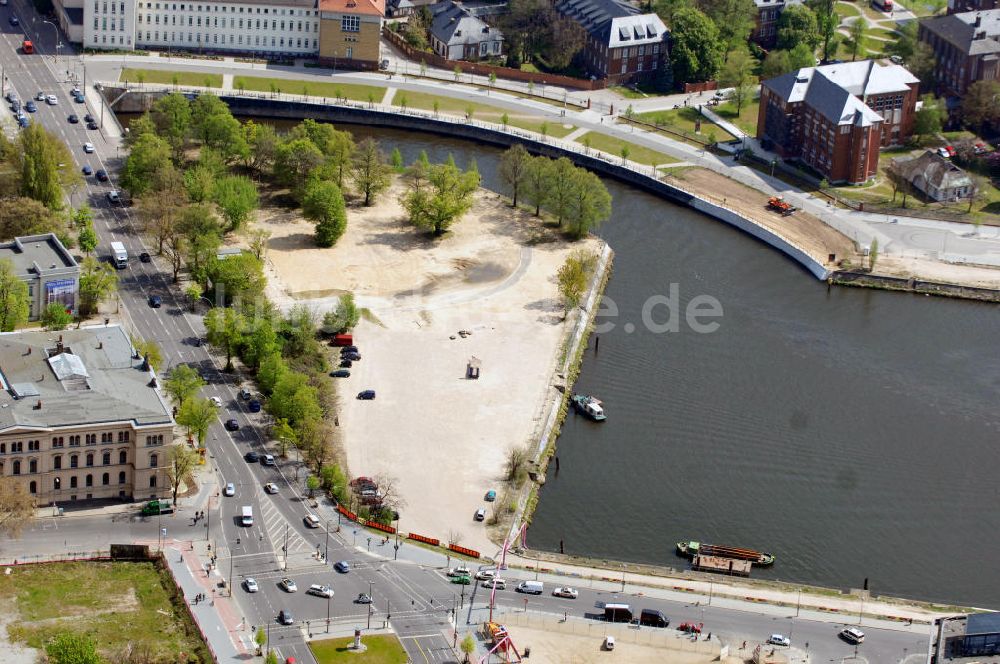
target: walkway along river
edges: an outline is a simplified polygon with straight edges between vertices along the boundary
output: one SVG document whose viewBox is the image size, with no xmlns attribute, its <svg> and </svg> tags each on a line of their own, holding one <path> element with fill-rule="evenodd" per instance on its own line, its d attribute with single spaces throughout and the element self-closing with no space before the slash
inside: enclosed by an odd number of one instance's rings
<svg viewBox="0 0 1000 664">
<path fill-rule="evenodd" d="M 872 592 L 1000 607 L 1000 576 L 991 572 L 1000 540 L 997 481 L 1000 379 L 1000 317 L 995 305 L 850 288 L 828 288 L 781 254 L 722 223 L 608 180 L 614 199 L 613 219 L 600 232 L 616 251 L 615 270 L 605 295 L 619 308 L 611 329 L 600 334 L 600 353 L 588 352 L 577 389 L 603 398 L 610 420 L 598 426 L 570 414 L 559 442 L 560 474 L 551 469 L 527 539 L 530 546 L 590 556 L 680 566 L 673 543 L 689 539 L 757 548 L 777 554 L 776 565 L 753 575 L 840 587 L 860 587 L 868 577 Z M 724 314 L 717 332 L 699 335 L 682 323 L 679 332 L 654 333 L 643 324 L 641 311 L 650 298 L 669 295 L 674 284 L 682 308 L 696 296 L 708 295 L 720 301 Z M 486 186 L 496 190 L 499 150 L 431 135 L 379 129 L 376 137 L 388 148 L 398 145 L 408 163 L 424 148 L 434 162 L 453 154 L 461 166 L 475 157 Z M 652 316 L 662 322 L 666 307 L 658 306 Z"/>
</svg>

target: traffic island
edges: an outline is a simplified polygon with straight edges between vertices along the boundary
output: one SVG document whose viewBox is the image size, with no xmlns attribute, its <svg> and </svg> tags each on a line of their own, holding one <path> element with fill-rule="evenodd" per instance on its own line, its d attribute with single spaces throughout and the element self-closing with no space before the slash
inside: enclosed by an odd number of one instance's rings
<svg viewBox="0 0 1000 664">
<path fill-rule="evenodd" d="M 318 664 L 332 664 L 342 662 L 350 662 L 354 664 L 405 664 L 408 660 L 406 653 L 398 638 L 392 634 L 379 634 L 361 637 L 361 648 L 355 648 L 355 637 L 315 640 L 308 643 L 309 647 Z"/>
</svg>

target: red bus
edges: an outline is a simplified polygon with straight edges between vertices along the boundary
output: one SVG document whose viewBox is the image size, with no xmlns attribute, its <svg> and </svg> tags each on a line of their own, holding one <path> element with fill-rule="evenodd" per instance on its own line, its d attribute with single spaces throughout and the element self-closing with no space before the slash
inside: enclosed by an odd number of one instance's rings
<svg viewBox="0 0 1000 664">
<path fill-rule="evenodd" d="M 25 54 L 33 54 L 33 43 L 29 40 L 24 40 L 22 44 L 22 49 Z"/>
</svg>

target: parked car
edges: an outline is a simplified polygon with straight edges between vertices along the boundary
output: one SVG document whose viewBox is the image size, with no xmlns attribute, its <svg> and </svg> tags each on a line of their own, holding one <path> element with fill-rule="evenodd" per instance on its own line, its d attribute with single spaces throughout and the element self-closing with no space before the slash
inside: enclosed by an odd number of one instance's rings
<svg viewBox="0 0 1000 664">
<path fill-rule="evenodd" d="M 354 365 L 353 364 L 352 360 L 346 359 L 344 359 L 340 361 L 339 366 L 341 368 L 350 368 Z"/>
<path fill-rule="evenodd" d="M 234 496 L 236 491 L 234 483 L 230 482 L 225 485 L 224 492 L 224 496 L 230 497 Z"/>
<path fill-rule="evenodd" d="M 278 585 L 286 592 L 293 593 L 297 591 L 297 586 L 294 580 L 286 577 L 282 578 Z"/>
<path fill-rule="evenodd" d="M 611 651 L 615 649 L 615 637 L 608 634 L 604 639 L 602 647 L 605 651 Z"/>
<path fill-rule="evenodd" d="M 288 609 L 282 609 L 279 613 L 278 622 L 283 625 L 292 625 L 294 621 L 292 614 Z"/>
<path fill-rule="evenodd" d="M 320 584 L 312 584 L 306 592 L 309 594 L 326 598 L 330 598 L 333 597 L 334 593 L 333 589 L 329 586 Z"/>
<path fill-rule="evenodd" d="M 376 395 L 375 390 L 365 390 L 357 394 L 357 399 L 364 400 L 374 400 Z"/>
<path fill-rule="evenodd" d="M 483 580 L 495 578 L 496 573 L 495 569 L 490 568 L 478 570 L 475 574 L 475 578 L 478 580 Z"/>
<path fill-rule="evenodd" d="M 329 375 L 336 378 L 347 378 L 351 376 L 350 371 L 344 369 L 339 370 L 331 371 Z"/>
<path fill-rule="evenodd" d="M 558 597 L 570 599 L 574 599 L 578 598 L 578 591 L 571 587 L 559 587 L 553 590 L 552 595 Z"/>
<path fill-rule="evenodd" d="M 245 387 L 241 387 L 239 393 L 239 397 L 244 400 L 250 400 L 252 396 L 250 390 Z"/>
<path fill-rule="evenodd" d="M 372 597 L 366 593 L 360 593 L 354 601 L 355 603 L 362 604 L 372 604 Z"/>
<path fill-rule="evenodd" d="M 37 111 L 37 107 L 34 101 L 29 100 L 25 105 L 24 108 L 28 113 L 33 113 Z"/>
<path fill-rule="evenodd" d="M 767 641 L 768 644 L 773 645 L 783 646 L 790 647 L 791 643 L 790 638 L 780 634 L 771 634 Z"/>
<path fill-rule="evenodd" d="M 936 149 L 936 153 L 943 158 L 949 159 L 951 155 L 945 147 L 940 147 Z"/>
<path fill-rule="evenodd" d="M 349 353 L 358 353 L 359 351 L 358 347 L 354 345 L 341 347 L 341 355 Z"/>
<path fill-rule="evenodd" d="M 274 482 L 269 482 L 264 485 L 264 489 L 266 493 L 271 494 L 277 494 L 279 490 L 278 486 Z"/>
<path fill-rule="evenodd" d="M 491 489 L 486 492 L 484 499 L 488 502 L 494 502 L 496 499 L 496 491 Z"/>
<path fill-rule="evenodd" d="M 162 305 L 162 300 L 161 296 L 157 295 L 150 295 L 148 299 L 148 303 L 151 308 L 160 308 Z"/>
<path fill-rule="evenodd" d="M 231 431 L 236 431 L 240 429 L 240 425 L 236 419 L 230 418 L 225 422 L 225 426 L 226 430 Z"/>
<path fill-rule="evenodd" d="M 486 517 L 486 512 L 485 508 L 480 508 L 475 511 L 474 520 L 478 522 L 484 521 Z"/>
<path fill-rule="evenodd" d="M 253 413 L 260 412 L 262 407 L 260 400 L 251 400 L 248 405 L 248 410 Z"/>
<path fill-rule="evenodd" d="M 252 593 L 258 592 L 259 588 L 257 581 L 253 577 L 249 577 L 244 580 L 243 584 L 247 592 Z"/>
<path fill-rule="evenodd" d="M 335 570 L 341 573 L 345 574 L 350 572 L 350 565 L 348 561 L 338 561 L 334 566 Z"/>
<path fill-rule="evenodd" d="M 455 567 L 450 568 L 446 574 L 450 577 L 454 577 L 472 574 L 468 567 L 462 566 Z"/>
<path fill-rule="evenodd" d="M 359 361 L 362 359 L 360 354 L 356 352 L 351 352 L 347 353 L 341 353 L 341 361 L 347 360 L 352 361 Z"/>
<path fill-rule="evenodd" d="M 251 451 L 246 453 L 244 457 L 246 461 L 252 463 L 257 463 L 259 460 L 259 454 L 253 451 Z"/>
<path fill-rule="evenodd" d="M 146 252 L 142 252 L 139 256 L 141 262 L 144 263 L 150 263 L 151 259 L 150 254 Z"/>
</svg>

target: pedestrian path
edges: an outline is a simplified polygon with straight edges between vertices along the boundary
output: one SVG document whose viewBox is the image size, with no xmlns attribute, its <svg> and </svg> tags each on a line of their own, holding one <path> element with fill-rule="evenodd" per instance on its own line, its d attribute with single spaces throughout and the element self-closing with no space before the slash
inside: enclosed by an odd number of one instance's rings
<svg viewBox="0 0 1000 664">
<path fill-rule="evenodd" d="M 233 81 L 234 75 L 230 73 L 227 73 L 222 75 L 222 89 L 229 90 L 233 90 Z"/>
<path fill-rule="evenodd" d="M 702 114 L 738 139 L 741 140 L 749 136 L 734 124 L 722 118 L 717 114 L 706 104 L 701 107 Z"/>
<path fill-rule="evenodd" d="M 387 106 L 391 106 L 392 101 L 396 92 L 397 88 L 393 87 L 388 87 L 385 92 L 381 104 Z"/>
</svg>

